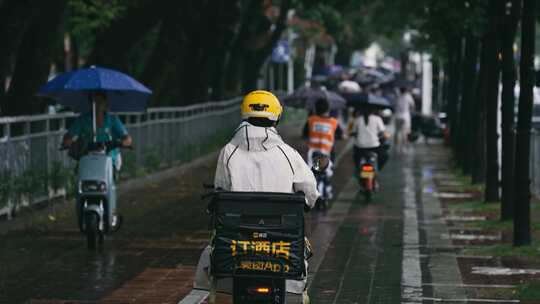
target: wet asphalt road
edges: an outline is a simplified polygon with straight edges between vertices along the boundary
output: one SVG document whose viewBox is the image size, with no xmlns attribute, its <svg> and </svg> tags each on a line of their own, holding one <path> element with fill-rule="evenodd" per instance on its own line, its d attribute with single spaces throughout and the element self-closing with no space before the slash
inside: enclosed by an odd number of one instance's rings
<svg viewBox="0 0 540 304">
<path fill-rule="evenodd" d="M 48 220 L 49 209 L 25 216 L 18 228 L 0 235 L 0 303 L 76 304 L 81 303 L 176 303 L 191 290 L 192 279 L 199 255 L 209 237 L 205 204 L 200 198 L 202 182 L 210 182 L 215 167 L 214 158 L 210 157 L 187 172 L 159 183 L 150 183 L 144 188 L 121 197 L 121 211 L 128 220 L 121 231 L 107 240 L 105 248 L 97 252 L 88 252 L 75 224 L 70 206 L 58 207 L 54 211 L 57 221 Z M 414 157 L 392 159 L 380 176 L 382 191 L 375 196 L 372 203 L 366 204 L 356 192 L 358 187 L 352 178 L 351 157 L 349 151 L 338 166 L 334 180 L 338 199 L 332 208 L 341 212 L 312 213 L 307 216 L 306 226 L 308 233 L 314 235 L 312 242 L 316 248 L 321 248 L 312 264 L 309 293 L 313 303 L 401 303 L 401 290 L 403 247 L 403 208 L 408 191 L 412 191 L 406 183 L 404 167 L 409 167 L 417 178 L 422 172 L 412 170 Z M 300 140 L 295 132 L 288 130 L 284 134 L 287 141 L 299 144 Z"/>
</svg>

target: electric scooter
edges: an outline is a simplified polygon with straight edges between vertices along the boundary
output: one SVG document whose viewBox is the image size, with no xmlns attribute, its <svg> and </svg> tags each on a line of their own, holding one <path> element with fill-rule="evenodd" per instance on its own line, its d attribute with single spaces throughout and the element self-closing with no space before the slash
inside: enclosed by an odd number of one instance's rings
<svg viewBox="0 0 540 304">
<path fill-rule="evenodd" d="M 91 143 L 86 148 L 83 156 L 78 155 L 70 151 L 70 156 L 78 161 L 77 171 L 76 206 L 76 214 L 80 231 L 85 235 L 88 249 L 93 250 L 98 243 L 101 247 L 104 243 L 105 235 L 119 230 L 122 224 L 122 217 L 116 214 L 116 186 L 115 182 L 116 174 L 112 159 L 108 154 L 111 150 L 123 147 L 120 142 L 108 142 L 104 143 Z M 67 147 L 62 147 L 61 150 L 67 149 Z"/>
<path fill-rule="evenodd" d="M 86 237 L 88 249 L 95 249 L 96 244 L 103 245 L 105 235 L 116 231 L 121 227 L 122 221 L 122 217 L 116 214 L 116 202 L 117 198 L 115 180 L 115 170 L 112 159 L 107 153 L 113 149 L 120 148 L 120 143 L 110 142 L 103 144 L 91 144 L 88 149 L 88 153 L 80 158 L 78 169 L 78 173 L 76 203 L 77 216 L 80 230 Z"/>
<path fill-rule="evenodd" d="M 328 207 L 328 202 L 331 198 L 328 192 L 330 181 L 327 172 L 330 162 L 330 158 L 324 154 L 317 152 L 313 153 L 314 164 L 312 170 L 316 179 L 317 185 L 317 189 L 320 195 L 316 202 L 315 209 L 320 210 L 326 210 Z"/>
<path fill-rule="evenodd" d="M 365 198 L 366 202 L 371 202 L 373 194 L 377 191 L 376 186 L 377 171 L 378 165 L 377 167 L 378 158 L 377 153 L 373 152 L 368 152 L 360 157 L 359 166 L 359 175 L 360 185 Z"/>
</svg>

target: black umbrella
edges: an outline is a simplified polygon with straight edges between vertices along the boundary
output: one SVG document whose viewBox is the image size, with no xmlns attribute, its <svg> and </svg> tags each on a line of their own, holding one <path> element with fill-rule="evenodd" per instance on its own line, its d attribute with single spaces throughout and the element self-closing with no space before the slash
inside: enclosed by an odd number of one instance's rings
<svg viewBox="0 0 540 304">
<path fill-rule="evenodd" d="M 373 106 L 383 108 L 392 108 L 392 106 L 388 100 L 384 97 L 366 93 L 361 92 L 359 93 L 343 93 L 342 95 L 347 101 L 347 106 L 356 108 L 364 106 Z"/>
<path fill-rule="evenodd" d="M 346 107 L 346 102 L 344 98 L 335 92 L 328 90 L 317 88 L 304 87 L 296 91 L 292 94 L 284 98 L 283 101 L 285 105 L 293 107 L 306 108 L 309 110 L 314 110 L 315 103 L 317 99 L 325 99 L 329 102 L 330 110 L 338 110 L 342 109 Z"/>
</svg>

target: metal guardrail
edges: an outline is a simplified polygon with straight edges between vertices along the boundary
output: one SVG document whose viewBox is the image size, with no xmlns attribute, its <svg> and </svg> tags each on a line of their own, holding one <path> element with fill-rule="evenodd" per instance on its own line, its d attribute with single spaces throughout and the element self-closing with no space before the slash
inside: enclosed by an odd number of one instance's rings
<svg viewBox="0 0 540 304">
<path fill-rule="evenodd" d="M 191 160 L 217 147 L 227 139 L 240 120 L 239 106 L 241 98 L 236 98 L 226 101 L 205 103 L 182 107 L 153 108 L 144 113 L 137 114 L 129 113 L 116 113 L 125 124 L 134 142 L 135 150 L 122 152 L 123 158 L 123 175 L 135 176 Z M 29 172 L 48 172 L 59 166 L 71 171 L 76 163 L 68 157 L 66 152 L 59 151 L 62 138 L 70 124 L 79 114 L 69 112 L 60 114 L 11 117 L 0 118 L 0 173 L 4 178 L 13 179 L 20 177 Z M 50 181 L 46 180 L 44 185 L 35 190 L 32 201 L 52 197 Z M 0 216 L 8 214 L 13 206 L 11 198 L 7 198 L 0 193 Z M 28 198 L 26 198 L 24 204 L 28 204 Z"/>
</svg>

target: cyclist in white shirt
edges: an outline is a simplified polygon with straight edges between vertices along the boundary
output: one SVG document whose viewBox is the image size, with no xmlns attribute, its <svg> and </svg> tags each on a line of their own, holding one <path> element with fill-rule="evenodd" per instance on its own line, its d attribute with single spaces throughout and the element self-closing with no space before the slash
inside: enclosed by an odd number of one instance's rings
<svg viewBox="0 0 540 304">
<path fill-rule="evenodd" d="M 354 138 L 353 157 L 356 167 L 358 167 L 362 155 L 368 152 L 375 152 L 378 156 L 378 166 L 379 170 L 383 168 L 388 159 L 387 151 L 381 145 L 381 140 L 386 140 L 389 138 L 389 134 L 386 130 L 384 123 L 381 117 L 375 114 L 375 108 L 366 107 L 365 109 L 359 110 L 352 124 L 349 128 L 349 135 Z"/>
</svg>

